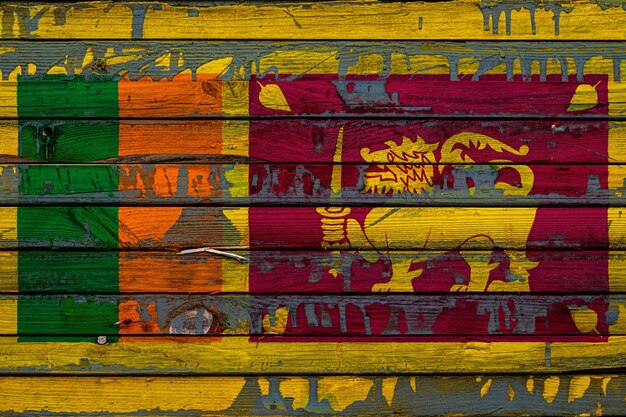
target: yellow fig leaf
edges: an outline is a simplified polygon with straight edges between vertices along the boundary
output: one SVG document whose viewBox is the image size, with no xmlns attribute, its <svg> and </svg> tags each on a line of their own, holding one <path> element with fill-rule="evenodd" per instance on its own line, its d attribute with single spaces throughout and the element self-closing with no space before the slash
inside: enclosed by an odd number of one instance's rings
<svg viewBox="0 0 626 417">
<path fill-rule="evenodd" d="M 596 328 L 598 324 L 598 316 L 596 312 L 592 309 L 586 307 L 572 306 L 568 306 L 569 311 L 576 326 L 579 331 L 586 333 L 593 331 L 597 332 Z"/>
<path fill-rule="evenodd" d="M 259 100 L 261 104 L 265 107 L 273 110 L 277 110 L 282 111 L 291 112 L 291 108 L 284 95 L 279 85 L 275 84 L 269 84 L 263 85 L 257 81 L 257 82 L 261 88 L 259 95 Z"/>
<path fill-rule="evenodd" d="M 577 87 L 575 92 L 571 100 L 567 110 L 568 112 L 584 110 L 592 108 L 598 105 L 598 96 L 596 88 L 600 81 L 594 85 L 586 84 L 582 84 Z"/>
</svg>

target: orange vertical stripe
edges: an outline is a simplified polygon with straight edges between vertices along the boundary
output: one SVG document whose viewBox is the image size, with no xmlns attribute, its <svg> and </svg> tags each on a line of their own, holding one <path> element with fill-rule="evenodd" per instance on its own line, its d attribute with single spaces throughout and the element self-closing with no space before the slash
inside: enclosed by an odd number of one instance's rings
<svg viewBox="0 0 626 417">
<path fill-rule="evenodd" d="M 217 120 L 187 121 L 121 121 L 119 127 L 119 156 L 146 155 L 163 155 L 166 159 L 176 155 L 220 155 L 222 151 L 222 122 Z"/>
<path fill-rule="evenodd" d="M 212 74 L 198 74 L 197 79 L 192 81 L 190 74 L 180 74 L 169 80 L 164 78 L 158 81 L 153 80 L 149 77 L 144 77 L 138 80 L 130 80 L 127 76 L 120 80 L 118 84 L 119 110 L 119 117 L 139 117 L 143 118 L 162 117 L 179 117 L 205 115 L 216 115 L 221 113 L 221 82 Z"/>
</svg>

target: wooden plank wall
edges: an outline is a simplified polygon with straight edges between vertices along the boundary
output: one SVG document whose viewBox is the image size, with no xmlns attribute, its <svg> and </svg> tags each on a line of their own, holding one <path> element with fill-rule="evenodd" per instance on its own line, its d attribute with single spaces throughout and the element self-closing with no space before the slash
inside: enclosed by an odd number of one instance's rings
<svg viewBox="0 0 626 417">
<path fill-rule="evenodd" d="M 191 416 L 534 415 L 620 416 L 626 408 L 626 88 L 626 3 L 612 0 L 548 1 L 463 0 L 428 2 L 370 1 L 253 2 L 147 1 L 51 2 L 0 1 L 0 416 Z"/>
</svg>

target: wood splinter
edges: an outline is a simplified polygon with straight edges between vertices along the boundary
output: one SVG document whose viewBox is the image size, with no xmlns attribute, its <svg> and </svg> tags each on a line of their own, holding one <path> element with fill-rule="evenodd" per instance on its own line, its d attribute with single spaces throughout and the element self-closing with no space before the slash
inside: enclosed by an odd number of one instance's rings
<svg viewBox="0 0 626 417">
<path fill-rule="evenodd" d="M 234 259 L 242 263 L 247 263 L 248 259 L 245 257 L 228 252 L 222 251 L 208 247 L 204 247 L 200 248 L 189 249 L 183 250 L 177 253 L 177 255 L 185 255 L 195 253 L 206 252 L 221 256 L 222 256 Z"/>
</svg>

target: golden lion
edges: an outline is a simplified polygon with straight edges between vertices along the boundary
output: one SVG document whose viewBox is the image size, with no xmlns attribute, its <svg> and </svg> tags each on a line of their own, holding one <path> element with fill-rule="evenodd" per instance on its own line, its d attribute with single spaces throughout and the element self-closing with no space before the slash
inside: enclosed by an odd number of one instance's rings
<svg viewBox="0 0 626 417">
<path fill-rule="evenodd" d="M 362 225 L 356 220 L 348 217 L 350 208 L 320 208 L 324 238 L 323 247 L 333 249 L 369 250 L 365 260 L 375 262 L 383 256 L 382 252 L 391 259 L 392 273 L 390 281 L 374 285 L 371 291 L 413 292 L 412 281 L 420 276 L 424 270 L 411 268 L 418 262 L 423 262 L 451 250 L 468 249 L 487 250 L 486 256 L 463 256 L 470 268 L 469 283 L 453 285 L 449 291 L 528 291 L 529 270 L 537 265 L 524 255 L 509 253 L 510 271 L 507 282 L 497 281 L 489 282 L 490 272 L 499 265 L 491 262 L 491 253 L 494 248 L 506 248 L 512 235 L 526 242 L 535 218 L 536 210 L 524 209 L 516 213 L 515 218 L 509 225 L 503 225 L 511 215 L 509 209 L 499 208 L 393 208 L 384 207 L 370 209 Z M 414 193 L 432 193 L 434 188 L 434 177 L 440 161 L 445 164 L 475 162 L 467 154 L 468 150 L 483 150 L 487 147 L 496 152 L 524 156 L 528 151 L 527 147 L 513 148 L 491 137 L 474 133 L 463 133 L 451 137 L 440 146 L 441 158 L 438 162 L 434 154 L 440 144 L 427 144 L 419 136 L 415 142 L 405 137 L 400 144 L 386 142 L 388 149 L 373 152 L 366 148 L 361 151 L 363 159 L 373 165 L 365 171 L 363 192 L 387 194 Z M 494 184 L 495 189 L 501 189 L 505 195 L 526 195 L 532 189 L 534 178 L 532 170 L 527 166 L 509 165 L 518 172 L 523 182 L 518 186 L 505 183 Z M 420 250 L 416 257 L 394 256 L 387 248 L 406 246 L 408 241 L 410 248 Z M 489 163 L 507 163 L 507 160 L 490 160 Z M 427 247 L 428 253 L 421 252 Z"/>
</svg>

